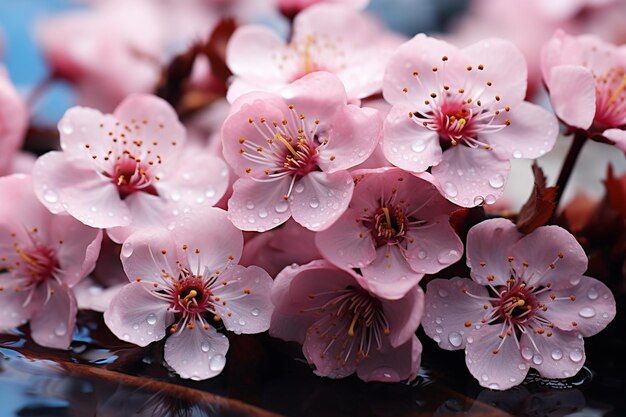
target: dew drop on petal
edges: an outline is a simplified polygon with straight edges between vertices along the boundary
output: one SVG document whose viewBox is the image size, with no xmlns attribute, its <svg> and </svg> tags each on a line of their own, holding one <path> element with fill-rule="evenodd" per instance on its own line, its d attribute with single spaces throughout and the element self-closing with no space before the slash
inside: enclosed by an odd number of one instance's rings
<svg viewBox="0 0 626 417">
<path fill-rule="evenodd" d="M 440 343 L 441 341 L 441 339 L 439 335 L 435 335 L 432 337 L 433 339 L 436 343 Z"/>
<path fill-rule="evenodd" d="M 255 317 L 258 317 L 260 314 L 260 310 L 258 308 L 254 308 L 251 312 L 251 315 Z"/>
<path fill-rule="evenodd" d="M 510 377 L 509 380 L 511 383 L 514 383 L 518 380 L 514 377 Z"/>
<path fill-rule="evenodd" d="M 485 195 L 485 200 L 486 204 L 490 205 L 495 203 L 497 199 L 496 198 L 494 195 L 490 194 L 489 193 L 486 197 Z"/>
<path fill-rule="evenodd" d="M 156 316 L 154 313 L 150 313 L 147 317 L 146 321 L 147 321 L 148 324 L 152 326 L 156 324 L 157 320 Z"/>
<path fill-rule="evenodd" d="M 139 329 L 139 325 L 136 323 L 132 326 L 133 330 L 137 330 Z"/>
<path fill-rule="evenodd" d="M 448 337 L 450 344 L 455 347 L 460 347 L 462 343 L 462 336 L 457 332 L 451 332 Z"/>
<path fill-rule="evenodd" d="M 443 333 L 443 329 L 442 327 L 438 325 L 435 329 L 436 333 L 440 334 Z"/>
<path fill-rule="evenodd" d="M 523 347 L 521 350 L 521 354 L 524 359 L 526 360 L 530 360 L 533 356 L 533 350 L 529 347 Z"/>
<path fill-rule="evenodd" d="M 226 362 L 224 355 L 220 354 L 218 354 L 211 358 L 209 362 L 209 367 L 211 371 L 217 372 L 221 371 L 224 367 Z"/>
<path fill-rule="evenodd" d="M 504 184 L 504 179 L 502 175 L 500 174 L 496 174 L 489 179 L 489 185 L 494 188 L 497 189 L 502 188 Z"/>
<path fill-rule="evenodd" d="M 476 196 L 473 201 L 474 205 L 478 206 L 483 204 L 485 201 L 483 197 L 481 196 Z"/>
<path fill-rule="evenodd" d="M 259 211 L 258 216 L 263 219 L 267 217 L 268 216 L 268 212 L 265 210 L 263 209 Z"/>
<path fill-rule="evenodd" d="M 51 203 L 56 203 L 58 200 L 58 196 L 56 192 L 50 189 L 45 191 L 43 197 L 46 202 Z"/>
<path fill-rule="evenodd" d="M 74 132 L 74 128 L 72 124 L 69 120 L 65 120 L 61 128 L 63 134 L 70 135 Z"/>
<path fill-rule="evenodd" d="M 240 326 L 244 326 L 246 325 L 246 321 L 242 318 L 240 318 L 238 322 Z"/>
<path fill-rule="evenodd" d="M 301 182 L 297 184 L 296 184 L 294 188 L 294 191 L 297 193 L 302 193 L 304 190 L 304 186 Z"/>
<path fill-rule="evenodd" d="M 594 287 L 592 287 L 588 290 L 587 295 L 590 300 L 595 300 L 598 298 L 599 294 L 596 288 Z"/>
<path fill-rule="evenodd" d="M 515 159 L 519 159 L 522 158 L 522 152 L 519 150 L 514 150 L 513 152 L 513 156 Z"/>
<path fill-rule="evenodd" d="M 171 199 L 174 201 L 179 201 L 181 197 L 180 193 L 177 191 L 173 191 L 170 195 Z"/>
<path fill-rule="evenodd" d="M 539 354 L 535 354 L 534 356 L 533 354 L 532 360 L 533 364 L 537 365 L 541 365 L 543 362 L 543 356 L 542 356 Z"/>
<path fill-rule="evenodd" d="M 208 198 L 213 198 L 216 194 L 216 190 L 212 187 L 211 187 L 206 190 L 205 195 Z"/>
<path fill-rule="evenodd" d="M 418 258 L 421 259 L 425 259 L 427 257 L 427 253 L 423 250 L 422 250 L 418 252 Z"/>
<path fill-rule="evenodd" d="M 254 207 L 255 207 L 253 202 L 252 201 L 248 201 L 246 204 L 246 208 L 250 210 L 254 209 Z"/>
<path fill-rule="evenodd" d="M 449 250 L 445 249 L 447 250 L 444 250 L 439 253 L 437 258 L 440 263 L 445 265 L 450 264 L 456 261 L 460 255 L 458 251 L 453 249 Z"/>
<path fill-rule="evenodd" d="M 580 362 L 583 358 L 583 352 L 580 348 L 576 348 L 570 352 L 570 359 L 574 362 Z"/>
<path fill-rule="evenodd" d="M 466 340 L 468 341 L 466 342 L 470 344 L 473 343 L 474 340 L 472 336 L 467 336 Z"/>
<path fill-rule="evenodd" d="M 458 195 L 458 191 L 456 186 L 452 183 L 450 182 L 446 182 L 444 185 L 443 189 L 446 194 L 451 197 L 455 197 Z"/>
<path fill-rule="evenodd" d="M 570 277 L 570 283 L 573 287 L 574 286 L 578 285 L 582 277 L 581 275 L 577 275 Z"/>
<path fill-rule="evenodd" d="M 128 242 L 127 242 L 123 244 L 121 251 L 121 255 L 124 257 L 129 257 L 132 255 L 133 251 L 133 247 L 132 243 Z"/>
<path fill-rule="evenodd" d="M 209 352 L 210 348 L 210 346 L 209 342 L 205 341 L 204 340 L 201 344 L 201 350 L 204 352 Z"/>
<path fill-rule="evenodd" d="M 288 202 L 283 200 L 276 204 L 275 209 L 276 212 L 279 213 L 284 213 L 288 208 L 289 207 Z"/>
<path fill-rule="evenodd" d="M 481 379 L 484 381 L 488 381 L 489 379 L 488 375 L 486 374 L 482 374 Z"/>
<path fill-rule="evenodd" d="M 590 318 L 594 317 L 596 313 L 594 308 L 592 307 L 585 307 L 578 312 L 579 316 L 583 318 Z"/>
<path fill-rule="evenodd" d="M 67 327 L 65 323 L 59 323 L 56 327 L 54 333 L 58 336 L 64 336 L 67 332 Z"/>
<path fill-rule="evenodd" d="M 411 148 L 414 152 L 419 153 L 423 152 L 424 151 L 426 146 L 424 141 L 419 140 L 412 143 Z"/>
<path fill-rule="evenodd" d="M 559 349 L 554 349 L 551 353 L 551 355 L 552 359 L 557 361 L 561 359 L 563 356 L 563 352 Z"/>
<path fill-rule="evenodd" d="M 496 383 L 491 383 L 490 385 L 489 383 L 489 388 L 493 390 L 499 390 L 500 388 L 500 386 Z"/>
<path fill-rule="evenodd" d="M 317 198 L 312 198 L 309 202 L 309 204 L 311 208 L 315 208 L 319 207 L 319 202 Z"/>
<path fill-rule="evenodd" d="M 129 334 L 125 333 L 124 333 L 122 337 L 125 340 L 129 340 L 130 338 Z"/>
</svg>

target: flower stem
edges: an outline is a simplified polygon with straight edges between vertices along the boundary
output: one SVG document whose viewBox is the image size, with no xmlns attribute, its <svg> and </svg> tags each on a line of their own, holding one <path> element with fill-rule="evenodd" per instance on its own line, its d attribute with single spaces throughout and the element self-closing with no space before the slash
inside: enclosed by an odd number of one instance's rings
<svg viewBox="0 0 626 417">
<path fill-rule="evenodd" d="M 574 138 L 562 167 L 556 184 L 557 188 L 557 193 L 555 201 L 555 214 L 558 210 L 560 201 L 573 171 L 573 169 L 580 153 L 587 139 L 587 135 L 585 131 L 577 130 L 574 135 Z"/>
</svg>

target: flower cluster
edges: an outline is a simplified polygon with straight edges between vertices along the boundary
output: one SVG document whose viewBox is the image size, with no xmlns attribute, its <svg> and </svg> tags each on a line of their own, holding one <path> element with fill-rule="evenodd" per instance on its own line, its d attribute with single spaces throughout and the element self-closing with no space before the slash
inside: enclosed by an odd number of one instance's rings
<svg viewBox="0 0 626 417">
<path fill-rule="evenodd" d="M 70 108 L 58 123 L 59 145 L 30 163 L 16 164 L 29 112 L 2 69 L 0 75 L 0 228 L 0 331 L 10 332 L 29 322 L 33 341 L 45 347 L 66 349 L 71 345 L 78 307 L 104 311 L 105 325 L 121 340 L 143 347 L 163 340 L 164 360 L 180 377 L 199 380 L 214 377 L 225 369 L 230 337 L 268 331 L 274 337 L 301 344 L 304 357 L 318 375 L 337 379 L 355 374 L 364 381 L 398 382 L 417 378 L 423 348 L 415 333 L 419 326 L 444 350 L 465 349 L 467 368 L 482 386 L 502 390 L 521 383 L 531 367 L 547 378 L 569 378 L 581 370 L 585 357 L 583 338 L 596 334 L 611 322 L 616 312 L 615 299 L 606 284 L 587 276 L 587 254 L 573 236 L 550 219 L 559 199 L 536 185 L 543 206 L 532 201 L 523 208 L 524 227 L 500 217 L 486 220 L 485 211 L 505 193 L 513 159 L 536 159 L 553 150 L 562 121 L 571 132 L 626 148 L 626 55 L 622 49 L 590 36 L 574 37 L 558 31 L 543 49 L 541 70 L 555 113 L 529 100 L 527 58 L 511 40 L 489 37 L 464 47 L 420 33 L 408 41 L 360 10 L 366 1 L 280 1 L 266 7 L 291 19 L 288 41 L 257 21 L 268 14 L 242 0 L 229 2 L 190 2 L 178 8 L 167 2 L 99 2 L 91 9 L 40 22 L 38 32 L 54 79 L 62 78 L 75 86 L 80 106 Z M 469 277 L 446 278 L 463 269 L 467 264 Z M 236 28 L 220 17 L 234 15 L 240 23 Z M 194 41 L 188 52 L 176 47 Z M 553 15 L 571 16 L 569 7 Z"/>
</svg>

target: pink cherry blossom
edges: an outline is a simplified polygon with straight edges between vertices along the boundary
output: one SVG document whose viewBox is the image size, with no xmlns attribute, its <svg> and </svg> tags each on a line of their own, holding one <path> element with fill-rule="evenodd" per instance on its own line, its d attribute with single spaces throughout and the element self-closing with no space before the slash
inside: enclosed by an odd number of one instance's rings
<svg viewBox="0 0 626 417">
<path fill-rule="evenodd" d="M 304 264 L 323 257 L 315 245 L 315 233 L 304 228 L 291 219 L 280 227 L 257 235 L 246 241 L 240 263 L 245 266 L 256 265 L 267 271 L 270 276 L 274 277 L 287 266 L 293 264 Z"/>
<path fill-rule="evenodd" d="M 383 168 L 374 170 L 362 170 L 354 172 L 355 188 L 350 206 L 331 228 L 318 233 L 316 237 L 317 246 L 327 260 L 344 269 L 359 268 L 362 275 L 356 278 L 362 286 L 378 296 L 390 299 L 399 299 L 412 289 L 426 273 L 433 274 L 458 261 L 463 253 L 463 244 L 449 223 L 449 214 L 457 208 L 442 197 L 436 187 L 429 182 L 397 168 Z"/>
<path fill-rule="evenodd" d="M 4 67 L 0 65 L 0 175 L 5 175 L 13 171 L 14 158 L 23 141 L 28 121 L 28 109 L 12 84 Z"/>
<path fill-rule="evenodd" d="M 299 12 L 315 4 L 320 3 L 340 4 L 356 9 L 362 9 L 366 7 L 370 0 L 276 0 L 278 7 L 285 16 L 294 16 Z"/>
<path fill-rule="evenodd" d="M 218 375 L 225 366 L 225 356 L 229 346 L 228 339 L 211 324 L 221 321 L 226 329 L 238 333 L 258 333 L 268 329 L 273 306 L 270 300 L 270 288 L 273 282 L 267 273 L 260 268 L 253 266 L 247 268 L 237 265 L 243 246 L 243 234 L 231 224 L 223 210 L 209 207 L 196 210 L 179 218 L 171 232 L 165 229 L 144 229 L 130 236 L 122 246 L 121 257 L 124 268 L 131 283 L 125 286 L 111 303 L 104 316 L 106 324 L 117 337 L 143 347 L 170 334 L 165 344 L 165 360 L 182 378 L 205 379 Z"/>
<path fill-rule="evenodd" d="M 590 131 L 591 135 L 601 136 L 616 143 L 622 150 L 626 151 L 626 90 L 626 48 L 607 43 L 592 35 L 573 37 L 559 30 L 545 46 L 542 52 L 542 70 L 554 109 L 559 118 L 572 127 Z"/>
<path fill-rule="evenodd" d="M 62 151 L 52 151 L 40 157 L 33 168 L 33 180 L 37 197 L 53 213 L 66 212 L 86 224 L 95 227 L 108 229 L 109 236 L 116 242 L 121 242 L 135 230 L 153 225 L 163 225 L 169 216 L 205 205 L 213 205 L 223 194 L 228 184 L 228 169 L 223 161 L 194 148 L 185 147 L 185 130 L 178 120 L 175 111 L 164 101 L 151 95 L 131 95 L 118 106 L 113 114 L 103 114 L 93 109 L 77 107 L 68 110 L 59 124 Z"/>
<path fill-rule="evenodd" d="M 303 11 L 296 18 L 293 24 L 293 34 L 288 44 L 274 32 L 265 26 L 251 25 L 240 27 L 233 35 L 228 44 L 226 60 L 235 77 L 226 97 L 231 103 L 242 94 L 253 91 L 265 91 L 274 92 L 307 74 L 320 70 L 335 73 L 344 85 L 350 100 L 363 98 L 380 92 L 385 65 L 393 49 L 403 41 L 398 36 L 387 33 L 378 23 L 368 16 L 359 13 L 351 8 L 336 4 L 318 4 Z"/>
<path fill-rule="evenodd" d="M 339 270 L 326 261 L 318 260 L 302 266 L 291 266 L 284 269 L 277 277 L 272 290 L 272 300 L 276 307 L 271 321 L 270 335 L 289 341 L 295 341 L 303 345 L 303 352 L 308 362 L 315 367 L 315 374 L 332 378 L 343 378 L 355 372 L 362 380 L 392 382 L 415 379 L 419 368 L 422 346 L 415 334 L 422 315 L 423 305 L 423 292 L 417 285 L 401 299 L 393 301 L 380 298 L 361 287 L 354 272 Z"/>
<path fill-rule="evenodd" d="M 347 208 L 354 185 L 348 169 L 366 160 L 378 143 L 382 122 L 376 110 L 348 105 L 344 88 L 337 77 L 327 72 L 316 72 L 305 76 L 282 90 L 280 94 L 264 93 L 248 93 L 232 104 L 231 113 L 223 125 L 222 134 L 224 157 L 240 178 L 234 183 L 232 196 L 228 205 L 230 218 L 237 227 L 243 230 L 264 231 L 280 225 L 292 216 L 296 222 L 311 230 L 322 230 L 329 227 Z"/>
<path fill-rule="evenodd" d="M 509 41 L 490 39 L 459 49 L 446 42 L 420 34 L 397 49 L 388 64 L 383 85 L 384 98 L 394 106 L 385 121 L 383 140 L 383 149 L 390 162 L 399 167 L 414 172 L 422 172 L 430 167 L 446 198 L 461 206 L 470 207 L 484 203 L 492 204 L 502 194 L 507 180 L 512 158 L 537 158 L 552 149 L 558 133 L 558 125 L 554 116 L 539 106 L 523 101 L 526 90 L 526 63 L 520 51 Z"/>
<path fill-rule="evenodd" d="M 0 193 L 5 201 L 0 207 L 0 306 L 0 332 L 8 332 L 30 321 L 31 336 L 36 343 L 50 348 L 67 349 L 72 339 L 76 319 L 77 305 L 71 288 L 84 278 L 93 270 L 100 248 L 102 232 L 84 225 L 71 217 L 53 215 L 38 201 L 32 190 L 32 182 L 30 176 L 18 174 L 0 178 Z"/>
<path fill-rule="evenodd" d="M 537 369 L 542 376 L 549 378 L 566 378 L 575 375 L 583 366 L 585 359 L 583 337 L 591 336 L 602 330 L 615 317 L 616 307 L 614 297 L 608 288 L 598 280 L 583 275 L 587 267 L 587 257 L 574 237 L 558 226 L 544 226 L 525 236 L 518 231 L 513 223 L 505 219 L 493 219 L 482 222 L 469 230 L 467 241 L 467 264 L 471 269 L 471 278 L 436 279 L 428 283 L 426 297 L 426 315 L 422 324 L 427 335 L 433 338 L 442 348 L 450 350 L 465 349 L 466 363 L 470 372 L 485 387 L 504 390 L 522 382 L 530 367 Z"/>
</svg>

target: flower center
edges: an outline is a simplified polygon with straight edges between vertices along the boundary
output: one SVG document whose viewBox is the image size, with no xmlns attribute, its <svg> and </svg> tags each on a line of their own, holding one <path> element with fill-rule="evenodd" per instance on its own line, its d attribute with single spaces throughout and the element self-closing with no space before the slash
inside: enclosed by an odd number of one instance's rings
<svg viewBox="0 0 626 417">
<path fill-rule="evenodd" d="M 626 72 L 624 68 L 618 67 L 611 67 L 605 74 L 599 75 L 593 74 L 596 84 L 596 114 L 594 123 L 598 129 L 603 129 L 609 127 L 619 127 L 626 124 Z"/>
<path fill-rule="evenodd" d="M 112 182 L 117 186 L 120 198 L 124 199 L 130 195 L 138 191 L 142 191 L 154 195 L 158 194 L 153 184 L 153 180 L 149 174 L 150 168 L 149 166 L 132 158 L 130 155 L 124 155 L 114 166 L 111 174 L 105 173 L 105 175 L 110 177 Z"/>
<path fill-rule="evenodd" d="M 391 205 L 386 207 L 382 207 L 377 210 L 370 225 L 373 235 L 379 244 L 394 244 L 398 243 L 404 238 L 405 232 L 405 224 L 407 220 L 402 209 L 398 206 Z"/>
<path fill-rule="evenodd" d="M 15 251 L 19 258 L 14 262 L 14 270 L 20 276 L 28 278 L 27 285 L 28 286 L 42 282 L 46 280 L 54 278 L 54 273 L 58 268 L 58 263 L 55 251 L 43 245 L 37 245 L 22 249 L 16 245 Z M 6 268 L 11 271 L 11 266 Z"/>
<path fill-rule="evenodd" d="M 533 318 L 537 310 L 537 301 L 532 291 L 527 288 L 524 282 L 518 282 L 508 289 L 503 291 L 500 297 L 499 301 L 494 302 L 499 318 L 503 321 L 508 321 L 514 324 L 523 324 Z"/>
<path fill-rule="evenodd" d="M 183 315 L 190 315 L 203 313 L 211 308 L 210 301 L 212 294 L 202 277 L 194 275 L 188 275 L 174 284 L 175 292 L 171 300 L 171 308 L 175 311 L 184 312 Z"/>
</svg>

